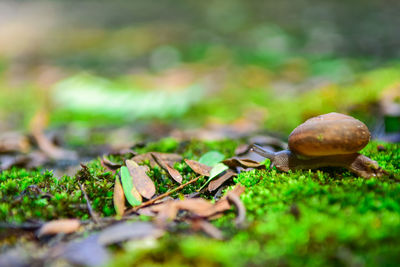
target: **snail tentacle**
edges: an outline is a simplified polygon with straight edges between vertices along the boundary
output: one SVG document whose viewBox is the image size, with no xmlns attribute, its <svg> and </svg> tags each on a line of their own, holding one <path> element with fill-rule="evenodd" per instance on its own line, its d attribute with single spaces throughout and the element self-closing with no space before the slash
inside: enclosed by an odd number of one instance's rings
<svg viewBox="0 0 400 267">
<path fill-rule="evenodd" d="M 274 159 L 275 159 L 276 155 L 276 153 L 272 151 L 266 149 L 258 145 L 254 144 L 253 144 L 250 150 L 253 151 L 258 154 L 262 156 L 271 160 L 271 164 L 272 164 Z"/>
</svg>

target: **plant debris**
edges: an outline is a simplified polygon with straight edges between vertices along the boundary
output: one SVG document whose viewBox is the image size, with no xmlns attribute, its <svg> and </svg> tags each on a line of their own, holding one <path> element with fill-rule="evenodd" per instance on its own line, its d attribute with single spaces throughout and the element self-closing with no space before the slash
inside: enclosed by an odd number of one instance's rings
<svg viewBox="0 0 400 267">
<path fill-rule="evenodd" d="M 172 153 L 151 152 L 147 152 L 149 153 L 140 154 L 135 156 L 130 160 L 132 160 L 139 164 L 144 162 L 147 161 L 149 162 L 151 167 L 153 168 L 157 165 L 161 166 L 157 162 L 154 157 L 154 155 L 159 159 L 172 167 L 175 162 L 179 162 L 183 159 L 181 155 Z"/>
<path fill-rule="evenodd" d="M 146 171 L 146 167 L 140 166 L 134 161 L 132 160 L 126 160 L 125 162 L 131 176 L 132 177 L 133 185 L 142 196 L 147 199 L 151 199 L 155 192 L 156 191 L 155 186 L 152 180 L 147 176 Z"/>
<path fill-rule="evenodd" d="M 227 181 L 236 176 L 236 174 L 235 172 L 231 170 L 227 170 L 227 171 L 223 173 L 220 177 L 212 181 L 208 184 L 208 191 L 210 192 L 214 191 L 220 187 L 223 184 Z"/>
<path fill-rule="evenodd" d="M 206 165 L 198 162 L 194 160 L 191 160 L 185 159 L 186 164 L 196 173 L 203 176 L 210 176 L 210 172 L 212 168 L 212 167 Z"/>
<path fill-rule="evenodd" d="M 128 168 L 126 166 L 122 166 L 120 170 L 120 175 L 123 189 L 125 196 L 129 203 L 133 206 L 137 206 L 141 204 L 142 202 L 142 196 L 141 196 L 136 188 L 133 183 L 133 180 L 130 173 Z"/>
<path fill-rule="evenodd" d="M 172 167 L 171 166 L 168 162 L 169 161 L 171 162 L 171 160 L 166 160 L 166 157 L 163 157 L 159 154 L 161 153 L 151 153 L 151 154 L 159 166 L 165 170 L 174 180 L 180 184 L 182 183 L 182 176 L 177 170 Z"/>
<path fill-rule="evenodd" d="M 37 234 L 39 238 L 46 235 L 54 235 L 60 233 L 69 234 L 77 231 L 79 228 L 81 224 L 79 220 L 75 219 L 59 219 L 61 220 L 56 220 L 45 223 L 39 230 Z"/>
<path fill-rule="evenodd" d="M 125 203 L 126 198 L 125 197 L 123 189 L 121 184 L 120 179 L 118 175 L 116 175 L 115 180 L 113 198 L 113 202 L 115 211 L 118 216 L 122 216 L 123 215 L 126 208 Z"/>
<path fill-rule="evenodd" d="M 98 241 L 102 245 L 109 245 L 126 241 L 134 239 L 139 239 L 151 237 L 156 238 L 160 237 L 164 234 L 164 230 L 156 227 L 153 223 L 137 221 L 138 222 L 124 222 L 115 224 L 106 228 L 100 232 Z"/>
<path fill-rule="evenodd" d="M 243 159 L 234 157 L 234 158 L 227 159 L 223 161 L 224 164 L 231 168 L 235 168 L 240 167 L 247 169 L 248 168 L 261 169 L 265 169 L 265 165 L 253 160 L 249 159 Z"/>
</svg>

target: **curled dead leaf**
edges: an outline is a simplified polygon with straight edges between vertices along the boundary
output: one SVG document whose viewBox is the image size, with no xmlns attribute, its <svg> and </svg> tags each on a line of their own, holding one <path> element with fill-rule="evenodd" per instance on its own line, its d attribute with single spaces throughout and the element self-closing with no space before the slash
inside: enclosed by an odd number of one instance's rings
<svg viewBox="0 0 400 267">
<path fill-rule="evenodd" d="M 119 169 L 122 165 L 111 161 L 105 156 L 104 155 L 101 161 L 101 163 L 103 166 L 111 171 L 115 172 L 115 170 Z"/>
<path fill-rule="evenodd" d="M 237 211 L 237 216 L 235 220 L 236 225 L 239 226 L 243 226 L 243 225 L 245 221 L 246 214 L 246 210 L 244 205 L 240 199 L 240 197 L 234 193 L 233 192 L 229 192 L 227 195 L 227 200 L 235 206 Z"/>
<path fill-rule="evenodd" d="M 151 211 L 157 213 L 156 221 L 162 225 L 167 221 L 175 220 L 180 210 L 184 210 L 189 212 L 197 217 L 213 219 L 216 218 L 223 212 L 230 209 L 231 207 L 230 203 L 226 196 L 225 196 L 214 204 L 204 199 L 200 198 L 184 199 L 182 200 L 168 201 L 151 207 Z M 240 185 L 238 185 L 229 193 L 234 195 L 239 196 L 243 193 L 245 188 Z"/>
<path fill-rule="evenodd" d="M 47 125 L 48 121 L 48 113 L 43 110 L 39 110 L 32 119 L 30 123 L 30 127 L 31 133 L 41 151 L 43 151 L 49 158 L 56 159 L 70 159 L 72 160 L 77 158 L 77 154 L 73 151 L 70 151 L 57 146 L 53 142 L 48 139 L 44 133 L 44 130 Z"/>
</svg>

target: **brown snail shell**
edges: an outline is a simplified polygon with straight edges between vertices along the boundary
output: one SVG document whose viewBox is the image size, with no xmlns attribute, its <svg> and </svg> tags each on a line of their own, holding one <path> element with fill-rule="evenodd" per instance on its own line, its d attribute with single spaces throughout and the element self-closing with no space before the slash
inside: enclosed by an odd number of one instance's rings
<svg viewBox="0 0 400 267">
<path fill-rule="evenodd" d="M 367 145 L 370 139 L 370 133 L 366 125 L 360 121 L 350 116 L 338 113 L 329 113 L 312 118 L 295 128 L 289 136 L 289 149 L 296 154 L 313 157 L 314 156 L 324 156 L 356 153 Z"/>
</svg>

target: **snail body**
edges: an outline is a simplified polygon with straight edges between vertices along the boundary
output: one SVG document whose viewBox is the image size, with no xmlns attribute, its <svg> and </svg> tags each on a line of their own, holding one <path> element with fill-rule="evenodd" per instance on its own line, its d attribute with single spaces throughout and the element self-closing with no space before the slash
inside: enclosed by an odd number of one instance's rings
<svg viewBox="0 0 400 267">
<path fill-rule="evenodd" d="M 278 170 L 285 171 L 303 169 L 313 169 L 323 167 L 344 167 L 359 176 L 366 178 L 377 176 L 381 176 L 384 172 L 379 166 L 377 162 L 357 152 L 367 145 L 370 139 L 370 133 L 366 125 L 353 117 L 338 113 L 329 113 L 312 118 L 295 128 L 290 135 L 288 145 L 289 149 L 277 152 L 272 152 L 254 144 L 251 150 L 271 160 L 271 167 L 275 166 Z"/>
</svg>

